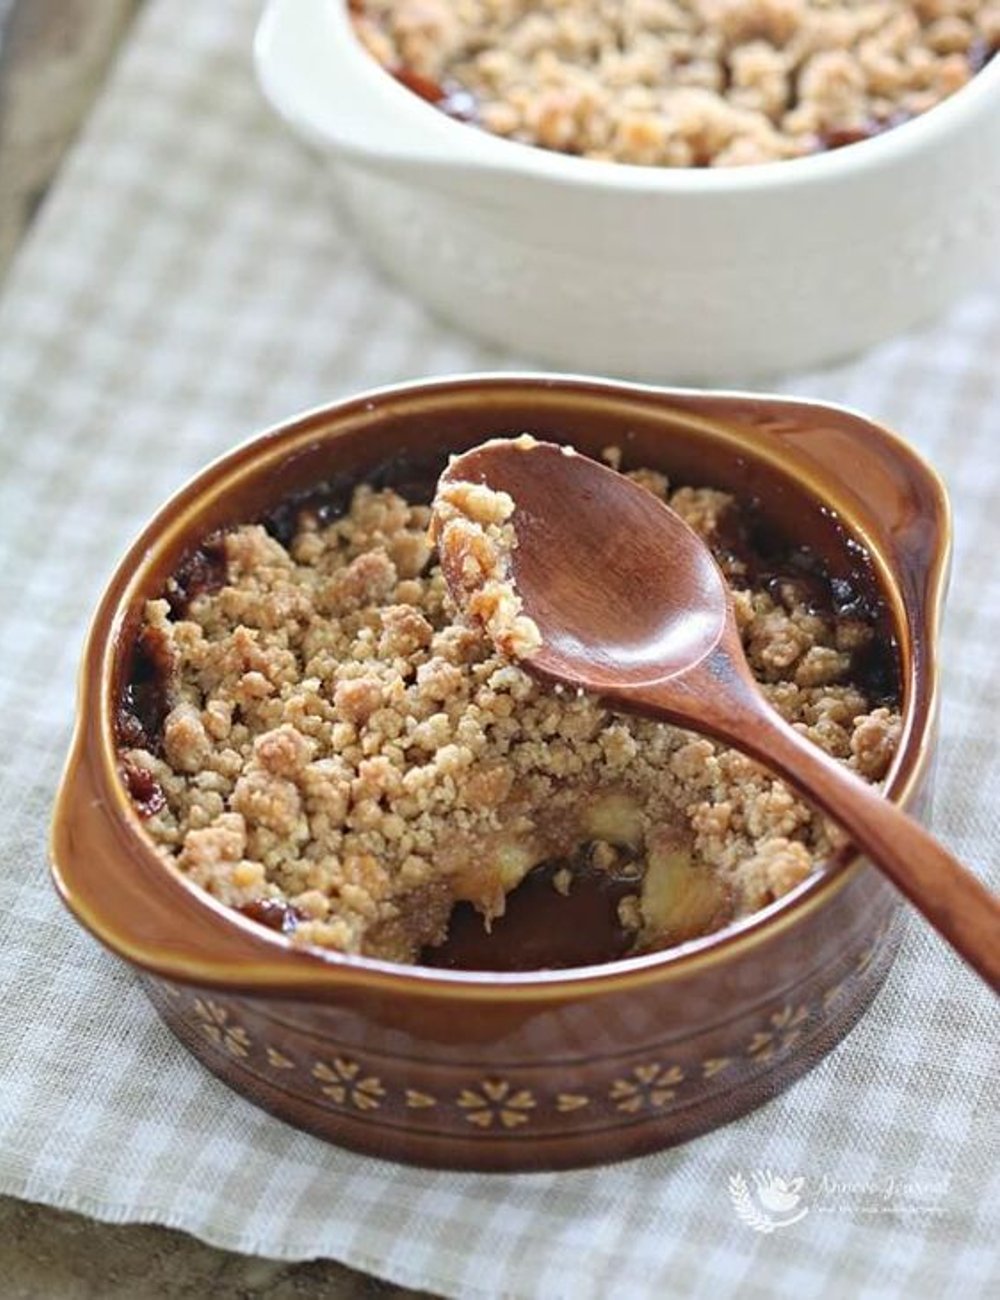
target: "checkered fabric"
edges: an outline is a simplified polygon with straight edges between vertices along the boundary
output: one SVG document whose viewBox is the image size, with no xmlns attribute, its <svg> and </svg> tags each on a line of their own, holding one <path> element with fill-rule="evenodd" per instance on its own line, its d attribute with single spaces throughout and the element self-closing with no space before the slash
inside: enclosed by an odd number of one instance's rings
<svg viewBox="0 0 1000 1300">
<path fill-rule="evenodd" d="M 57 902 L 46 876 L 45 828 L 72 721 L 74 674 L 88 617 L 117 557 L 148 514 L 194 470 L 261 425 L 368 385 L 429 374 L 523 364 L 524 359 L 495 355 L 439 325 L 369 269 L 337 214 L 330 176 L 274 122 L 254 85 L 250 60 L 255 0 L 182 5 L 151 0 L 5 286 L 0 304 L 0 527 L 4 559 L 0 573 L 0 1191 L 113 1220 L 173 1224 L 221 1246 L 288 1259 L 328 1256 L 399 1282 L 456 1297 L 701 1297 L 767 1300 L 821 1296 L 975 1298 L 996 1283 L 1000 1162 L 997 1137 L 997 1023 L 990 995 L 916 919 L 890 981 L 863 1022 L 811 1075 L 755 1114 L 679 1149 L 598 1171 L 524 1176 L 472 1176 L 402 1168 L 340 1151 L 270 1118 L 227 1090 L 185 1052 L 154 1016 L 130 971 L 83 934 Z M 838 369 L 786 379 L 781 390 L 854 404 L 903 431 L 943 471 L 956 507 L 957 547 L 944 647 L 944 706 L 934 830 L 986 877 L 1000 858 L 1000 297 L 993 288 L 959 306 L 947 319 Z M 768 1233 L 746 1223 L 733 1175 L 759 1209 L 754 1174 L 803 1178 L 798 1222 Z"/>
</svg>

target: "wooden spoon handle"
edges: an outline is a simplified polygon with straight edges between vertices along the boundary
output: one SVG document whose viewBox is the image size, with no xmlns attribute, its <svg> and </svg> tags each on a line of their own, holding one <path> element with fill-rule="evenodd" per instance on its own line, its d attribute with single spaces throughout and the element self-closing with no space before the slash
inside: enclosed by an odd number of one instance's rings
<svg viewBox="0 0 1000 1300">
<path fill-rule="evenodd" d="M 776 772 L 810 802 L 836 821 L 857 845 L 996 992 L 1000 992 L 1000 901 L 924 828 L 873 788 L 790 727 L 762 699 L 748 727 L 745 714 L 726 738 Z"/>
</svg>

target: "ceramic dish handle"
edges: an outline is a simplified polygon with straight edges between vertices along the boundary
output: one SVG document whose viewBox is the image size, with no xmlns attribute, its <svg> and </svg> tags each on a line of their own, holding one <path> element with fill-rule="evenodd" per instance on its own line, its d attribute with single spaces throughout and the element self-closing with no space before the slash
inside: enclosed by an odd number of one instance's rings
<svg viewBox="0 0 1000 1300">
<path fill-rule="evenodd" d="M 254 49 L 257 73 L 266 96 L 284 119 L 318 146 L 342 152 L 364 167 L 395 174 L 412 169 L 416 175 L 436 165 L 450 172 L 459 172 L 464 164 L 483 165 L 500 141 L 459 124 L 428 104 L 424 104 L 383 69 L 359 43 L 352 29 L 346 0 L 271 0 L 258 28 Z M 400 98 L 408 111 L 400 111 Z"/>
<path fill-rule="evenodd" d="M 67 908 L 103 943 L 138 966 L 162 977 L 209 987 L 224 987 L 247 981 L 293 993 L 297 973 L 314 983 L 321 958 L 292 949 L 277 935 L 243 919 L 189 883 L 165 862 L 148 852 L 137 815 L 116 772 L 110 769 L 92 730 L 79 725 L 58 793 L 51 832 L 50 853 L 54 883 Z M 80 699 L 80 718 L 87 718 L 86 682 Z"/>
</svg>

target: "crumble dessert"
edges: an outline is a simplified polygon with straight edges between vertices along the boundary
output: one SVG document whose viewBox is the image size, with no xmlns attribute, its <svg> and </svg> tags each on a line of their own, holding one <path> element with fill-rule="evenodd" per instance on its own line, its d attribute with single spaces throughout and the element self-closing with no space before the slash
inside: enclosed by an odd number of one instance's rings
<svg viewBox="0 0 1000 1300">
<path fill-rule="evenodd" d="M 507 657 L 517 660 L 526 659 L 541 646 L 540 631 L 534 621 L 522 613 L 522 601 L 511 581 L 509 556 L 518 543 L 510 521 L 515 505 L 508 493 L 464 481 L 448 483 L 441 481 L 434 498 L 429 538 L 436 545 L 446 577 L 463 593 L 462 614 L 485 632 L 492 643 Z M 517 441 L 530 446 L 535 440 L 523 437 Z"/>
<path fill-rule="evenodd" d="M 672 726 L 615 713 L 587 694 L 542 686 L 455 611 L 428 535 L 428 495 L 362 484 L 339 517 L 323 505 L 287 503 L 271 518 L 210 537 L 178 568 L 162 599 L 148 601 L 117 723 L 123 777 L 163 859 L 218 899 L 300 944 L 414 963 L 445 939 L 454 910 L 476 908 L 480 927 L 503 915 L 508 894 L 540 870 L 569 905 L 584 872 L 609 880 L 626 952 L 672 945 L 751 913 L 795 887 L 830 853 L 836 832 L 756 762 L 719 743 Z M 899 736 L 898 669 L 873 576 L 856 550 L 853 577 L 831 577 L 813 553 L 770 538 L 750 504 L 708 487 L 670 486 L 661 473 L 639 468 L 630 475 L 671 504 L 712 546 L 734 591 L 738 621 L 751 666 L 774 705 L 816 743 L 871 782 L 884 777 Z M 483 500 L 475 503 L 488 528 L 504 529 L 509 511 Z"/>
<path fill-rule="evenodd" d="M 357 0 L 352 6 L 355 29 L 371 54 L 405 84 L 452 115 L 513 140 L 586 157 L 640 165 L 717 166 L 782 160 L 859 141 L 930 109 L 965 84 L 1000 46 L 1000 4 L 995 0 L 613 0 L 554 0 L 541 4 L 519 0 Z"/>
</svg>

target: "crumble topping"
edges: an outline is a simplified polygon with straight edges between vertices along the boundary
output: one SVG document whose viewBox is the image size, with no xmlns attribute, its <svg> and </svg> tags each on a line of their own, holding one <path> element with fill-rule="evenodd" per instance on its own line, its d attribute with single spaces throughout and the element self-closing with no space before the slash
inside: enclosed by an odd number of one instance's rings
<svg viewBox="0 0 1000 1300">
<path fill-rule="evenodd" d="M 491 642 L 508 658 L 518 660 L 530 657 L 543 644 L 536 622 L 522 613 L 522 601 L 511 580 L 510 556 L 518 541 L 510 521 L 515 505 L 508 493 L 495 491 L 482 484 L 460 481 L 440 482 L 434 498 L 429 539 L 436 544 L 444 571 L 462 593 L 462 614 L 485 631 Z M 529 438 L 523 445 L 530 446 L 535 441 Z"/>
<path fill-rule="evenodd" d="M 148 601 L 139 648 L 155 666 L 166 713 L 154 728 L 128 713 L 120 727 L 123 770 L 151 837 L 167 861 L 223 902 L 288 935 L 290 942 L 408 962 L 445 937 L 453 907 L 464 899 L 490 920 L 503 914 L 506 897 L 538 863 L 561 863 L 552 882 L 561 893 L 572 890 L 578 854 L 627 890 L 617 911 L 636 951 L 665 946 L 755 911 L 802 881 L 833 848 L 836 833 L 760 765 L 724 745 L 671 726 L 613 712 L 588 695 L 541 686 L 494 646 L 482 625 L 460 621 L 427 536 L 431 511 L 394 491 L 361 485 L 343 516 L 331 522 L 305 508 L 287 546 L 258 524 L 245 524 L 216 539 L 219 575 L 185 598 Z M 803 570 L 757 575 L 746 548 L 733 545 L 742 510 L 727 493 L 701 487 L 670 488 L 663 474 L 639 469 L 631 476 L 668 501 L 713 546 L 735 591 L 737 620 L 753 671 L 774 705 L 812 741 L 872 782 L 884 777 L 899 736 L 900 718 L 890 700 L 866 694 L 859 666 L 875 640 L 874 618 L 846 598 L 831 605 L 828 583 Z M 508 528 L 509 505 L 464 492 L 460 499 L 488 530 Z"/>
<path fill-rule="evenodd" d="M 586 157 L 641 165 L 720 166 L 786 159 L 860 140 L 930 109 L 965 84 L 1000 45 L 1000 4 L 995 0 L 635 0 L 554 0 L 541 4 L 519 0 L 365 0 L 355 6 L 354 23 L 361 40 L 377 60 L 428 99 L 502 137 Z"/>
</svg>

